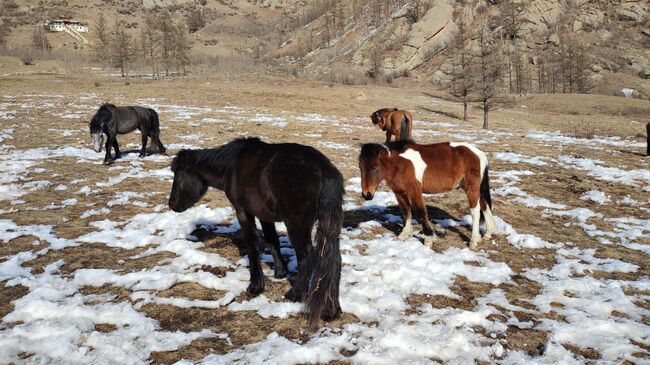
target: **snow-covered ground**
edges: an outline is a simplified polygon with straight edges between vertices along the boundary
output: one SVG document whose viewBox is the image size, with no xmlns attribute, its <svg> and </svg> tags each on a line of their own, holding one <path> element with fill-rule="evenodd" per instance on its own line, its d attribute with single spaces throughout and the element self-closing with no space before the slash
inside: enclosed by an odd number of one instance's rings
<svg viewBox="0 0 650 365">
<path fill-rule="evenodd" d="M 582 363 L 589 360 L 572 348 L 596 352 L 601 363 L 648 363 L 650 343 L 650 281 L 641 265 L 597 254 L 600 247 L 636 252 L 647 265 L 650 252 L 650 170 L 624 169 L 587 156 L 575 157 L 563 151 L 550 157 L 527 155 L 525 149 L 514 152 L 497 150 L 500 143 L 516 137 L 508 131 L 479 131 L 459 123 L 415 121 L 415 135 L 417 139 L 458 140 L 496 147 L 491 154 L 492 194 L 501 204 L 494 209 L 501 236 L 482 243 L 480 252 L 471 251 L 462 244 L 427 248 L 417 236 L 403 242 L 383 226 L 403 222 L 391 209 L 397 203 L 391 191 L 379 191 L 371 203 L 359 200 L 360 180 L 356 175 L 347 177 L 344 210 L 364 213 L 369 219 L 341 231 L 342 268 L 340 298 L 343 311 L 357 318 L 333 329 L 326 326 L 302 340 L 286 338 L 273 331 L 264 338 L 224 353 L 208 352 L 197 362 L 208 364 L 252 363 L 289 364 L 346 361 L 358 364 L 476 363 L 531 364 Z M 100 166 L 104 155 L 90 150 L 85 123 L 70 124 L 70 120 L 88 118 L 97 106 L 96 95 L 82 95 L 62 113 L 65 96 L 24 94 L 0 96 L 0 241 L 5 249 L 0 264 L 0 279 L 4 288 L 26 287 L 25 294 L 16 298 L 0 324 L 0 363 L 149 363 L 153 352 L 175 351 L 200 338 L 216 338 L 231 344 L 229 332 L 203 329 L 188 332 L 166 330 L 141 308 L 150 303 L 175 307 L 249 311 L 280 321 L 301 316 L 299 304 L 243 296 L 249 280 L 247 257 L 231 260 L 207 249 L 192 233 L 199 227 L 223 234 L 233 234 L 239 229 L 232 207 L 201 204 L 182 213 L 173 213 L 164 205 L 173 174 L 166 166 L 172 157 L 153 155 L 143 160 L 130 153 L 111 167 Z M 343 118 L 313 114 L 273 113 L 267 110 L 249 110 L 231 105 L 218 107 L 179 105 L 163 100 L 143 99 L 136 102 L 156 108 L 169 123 L 163 128 L 163 140 L 171 148 L 211 147 L 203 130 L 173 134 L 174 127 L 219 128 L 225 123 L 244 132 L 248 126 L 267 123 L 292 135 L 294 125 L 310 129 L 303 140 L 327 154 L 343 153 L 347 160 L 334 162 L 354 166 L 358 144 L 325 138 L 319 122 L 335 124 Z M 36 271 L 32 264 L 68 247 L 86 247 L 91 251 L 97 244 L 112 249 L 139 250 L 124 260 L 141 260 L 165 252 L 166 258 L 138 270 L 80 267 L 71 272 L 63 268 L 76 259 L 63 256 Z M 624 189 L 645 191 L 641 198 L 621 197 L 594 188 L 569 199 L 550 199 L 529 191 L 524 181 L 547 174 L 554 178 L 553 171 L 577 174 Z M 35 109 L 62 122 L 50 131 L 68 139 L 64 145 L 36 145 L 25 148 L 16 147 L 16 137 Z M 551 219 L 569 230 L 575 227 L 582 236 L 551 239 L 505 217 L 509 206 L 527 210 L 533 219 Z M 580 145 L 596 150 L 616 146 L 635 146 L 635 142 L 606 137 L 587 140 L 533 130 L 526 137 L 533 145 Z M 181 283 L 192 283 L 224 294 L 209 300 L 162 296 L 158 293 Z M 74 160 L 79 169 L 102 168 L 109 174 L 62 181 L 57 160 Z M 511 335 L 519 330 L 538 331 L 544 339 L 534 353 L 515 346 Z M 440 231 L 467 230 L 471 222 L 468 208 L 459 218 L 434 221 Z M 14 216 L 37 210 L 52 211 L 51 224 L 19 224 Z M 540 288 L 530 296 L 519 299 L 508 292 L 524 278 Z M 456 291 L 458 278 L 490 289 L 467 297 Z M 73 237 L 56 233 L 74 220 L 87 220 L 87 230 Z M 128 299 L 111 294 L 89 294 L 83 288 L 108 286 L 128 291 Z M 296 270 L 294 251 L 284 236 L 282 254 L 289 256 L 289 269 Z M 346 121 L 344 133 L 372 128 L 363 121 Z M 146 184 L 120 185 L 133 181 L 165 183 L 166 191 L 150 191 Z M 608 214 L 607 204 L 619 204 L 634 215 Z M 502 250 L 518 253 L 516 266 L 498 254 Z M 57 210 L 75 208 L 80 212 L 61 221 Z M 12 248 L 18 238 L 33 240 L 33 244 Z M 127 207 L 137 212 L 127 218 L 117 219 Z M 216 275 L 206 268 L 227 268 L 225 275 Z M 545 256 L 550 265 L 536 265 L 537 255 Z M 435 204 L 444 210 L 445 197 L 435 197 Z M 453 300 L 467 301 L 470 306 L 455 306 Z M 286 228 L 279 222 L 277 231 L 286 236 Z M 99 325 L 110 325 L 111 330 L 98 330 Z M 411 299 L 426 298 L 418 305 Z M 196 363 L 185 358 L 180 364 Z"/>
</svg>

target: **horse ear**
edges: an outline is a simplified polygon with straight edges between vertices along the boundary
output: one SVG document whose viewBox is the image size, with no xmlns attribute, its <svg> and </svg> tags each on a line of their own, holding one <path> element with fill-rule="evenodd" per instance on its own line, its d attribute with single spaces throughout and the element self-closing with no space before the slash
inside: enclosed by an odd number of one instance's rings
<svg viewBox="0 0 650 365">
<path fill-rule="evenodd" d="M 188 150 L 184 149 L 180 151 L 179 151 L 176 156 L 172 159 L 171 166 L 171 170 L 175 172 L 178 168 L 186 164 L 186 163 L 188 156 Z"/>
</svg>

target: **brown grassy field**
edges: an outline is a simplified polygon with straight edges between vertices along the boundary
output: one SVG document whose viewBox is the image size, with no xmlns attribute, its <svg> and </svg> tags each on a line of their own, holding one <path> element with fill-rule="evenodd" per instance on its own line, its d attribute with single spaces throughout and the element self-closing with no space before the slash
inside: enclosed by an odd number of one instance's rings
<svg viewBox="0 0 650 365">
<path fill-rule="evenodd" d="M 0 120 L 2 130 L 13 129 L 3 155 L 40 148 L 74 147 L 85 151 L 91 148 L 86 124 L 100 102 L 150 105 L 160 110 L 163 144 L 172 146 L 167 153 L 171 157 L 181 146 L 214 147 L 240 136 L 259 136 L 267 142 L 294 142 L 312 145 L 328 156 L 342 172 L 346 181 L 359 176 L 356 161 L 360 143 L 383 141 L 384 135 L 372 126 L 367 116 L 379 107 L 395 106 L 414 111 L 416 138 L 422 144 L 464 138 L 489 154 L 495 214 L 521 234 L 529 234 L 552 244 L 534 249 L 515 242 L 512 234 L 501 235 L 480 245 L 480 259 L 459 262 L 469 268 L 486 266 L 485 260 L 510 268 L 509 279 L 495 284 L 454 274 L 450 295 L 413 292 L 403 299 L 406 316 L 423 316 L 433 309 L 478 312 L 488 294 L 499 289 L 513 308 L 493 303 L 485 319 L 491 326 L 464 324 L 454 328 L 471 329 L 477 343 L 500 344 L 505 352 L 473 357 L 476 362 L 514 361 L 516 352 L 527 358 L 545 357 L 557 360 L 558 345 L 576 362 L 590 362 L 599 359 L 630 363 L 650 360 L 650 292 L 647 287 L 650 210 L 649 181 L 643 179 L 650 160 L 644 156 L 645 124 L 650 113 L 648 101 L 590 95 L 532 95 L 518 98 L 492 112 L 489 131 L 480 130 L 481 113 L 472 105 L 467 123 L 426 110 L 460 114 L 460 105 L 430 96 L 427 87 L 347 86 L 274 77 L 234 80 L 211 77 L 192 77 L 149 81 L 113 79 L 99 74 L 63 75 L 38 74 L 58 66 L 41 65 L 34 71 L 8 58 L 0 59 L 0 105 L 14 117 Z M 142 237 L 121 237 L 123 248 L 97 241 L 81 242 L 78 237 L 103 230 L 95 221 L 128 222 L 139 214 L 165 212 L 170 185 L 169 157 L 150 156 L 140 160 L 132 153 L 109 168 L 100 164 L 101 153 L 92 160 L 66 155 L 37 159 L 31 167 L 20 172 L 18 184 L 47 180 L 51 183 L 19 197 L 0 201 L 0 220 L 9 220 L 19 226 L 49 225 L 53 236 L 77 242 L 62 249 L 50 248 L 19 264 L 36 276 L 52 271 L 46 267 L 62 260 L 55 275 L 72 280 L 82 269 L 109 269 L 120 275 L 160 269 L 180 255 L 167 247 L 149 255 L 147 251 L 162 244 L 155 237 L 161 226 Z M 155 322 L 158 331 L 190 333 L 206 329 L 228 337 L 199 337 L 172 350 L 146 349 L 143 361 L 168 364 L 183 359 L 197 362 L 212 354 L 227 354 L 261 342 L 274 332 L 299 345 L 325 334 L 309 332 L 304 317 L 294 312 L 286 318 L 264 317 L 255 310 L 232 311 L 226 304 L 217 308 L 185 307 L 162 301 L 146 301 L 133 296 L 138 288 L 111 282 L 101 285 L 82 285 L 64 297 L 80 296 L 88 306 L 124 302 Z M 568 278 L 589 278 L 599 285 L 619 285 L 631 305 L 608 314 L 611 323 L 631 323 L 646 332 L 615 337 L 637 349 L 622 356 L 604 353 L 600 342 L 591 346 L 559 336 L 555 326 L 572 326 L 584 332 L 571 311 L 586 312 L 571 300 L 601 300 L 577 289 L 557 294 L 567 301 L 551 302 L 547 309 L 539 301 L 553 286 L 531 273 L 550 270 L 574 259 Z M 246 270 L 236 233 L 218 233 L 208 225 L 192 232 L 199 251 L 229 260 L 231 266 L 193 265 L 181 269 L 188 273 L 207 273 L 214 281 Z M 374 210 L 352 209 L 346 213 L 345 227 L 362 229 L 353 246 L 344 246 L 344 267 L 347 257 L 373 255 L 373 240 L 399 231 L 400 223 L 381 221 L 382 214 L 401 215 L 397 207 L 389 204 L 379 215 Z M 168 288 L 145 290 L 158 298 L 217 301 L 229 291 L 207 287 L 194 280 L 180 280 Z M 463 192 L 457 191 L 427 198 L 432 220 L 461 219 L 469 213 Z M 52 242 L 28 232 L 0 243 L 0 260 L 6 262 L 22 252 L 35 252 L 52 246 Z M 0 283 L 0 312 L 4 317 L 16 310 L 15 303 L 36 288 L 14 280 Z M 584 157 L 606 168 L 638 172 L 634 186 L 598 178 L 590 168 L 578 168 L 574 162 Z M 468 226 L 446 227 L 432 249 L 440 255 L 452 248 L 465 249 L 469 235 Z M 331 333 L 346 333 L 353 325 L 390 333 L 390 328 L 346 310 L 339 320 L 326 324 Z M 562 209 L 533 204 L 505 190 L 511 180 L 504 172 L 525 170 L 515 185 L 528 196 L 566 206 Z M 124 329 L 122 323 L 94 318 L 92 328 L 80 329 L 79 345 L 92 334 L 114 334 Z M 337 355 L 324 361 L 334 363 L 364 363 L 362 345 L 340 346 Z M 637 233 L 624 240 L 597 234 L 591 225 L 604 232 L 619 232 L 624 224 L 611 218 L 635 217 Z M 5 317 L 0 325 L 0 336 L 10 338 L 36 318 Z M 267 278 L 265 296 L 272 303 L 281 302 L 289 282 Z M 213 209 L 230 206 L 222 192 L 210 190 L 200 202 Z M 45 360 L 67 362 L 32 350 L 20 351 L 16 362 Z M 118 137 L 124 151 L 137 151 L 140 135 L 136 133 Z M 575 208 L 587 208 L 595 214 L 583 220 L 560 214 Z M 499 153 L 509 153 L 546 162 L 538 164 L 495 157 Z M 598 260 L 610 260 L 635 266 L 636 270 L 612 270 Z M 607 201 L 600 203 L 580 198 L 588 191 L 604 192 Z M 359 193 L 348 189 L 345 202 L 358 206 L 363 203 Z M 420 360 L 452 361 L 441 355 L 424 355 Z M 160 171 L 161 178 L 137 177 L 142 172 Z M 228 303 L 243 303 L 249 300 L 243 291 Z M 135 193 L 124 203 L 115 203 L 125 192 Z M 573 138 L 569 143 L 547 138 L 557 135 Z M 105 207 L 110 211 L 87 216 L 83 213 Z M 361 223 L 375 220 L 383 222 L 370 228 Z M 78 192 L 85 185 L 96 191 L 87 194 Z M 242 108 L 236 113 L 225 113 L 228 107 Z M 0 231 L 5 237 L 19 228 Z M 204 118 L 220 118 L 222 122 L 206 122 Z M 57 206 L 74 197 L 75 204 Z M 106 185 L 112 179 L 122 180 L 119 184 Z M 602 237 L 609 237 L 611 244 L 603 244 Z M 535 133 L 544 135 L 540 140 L 530 136 Z M 342 285 L 352 285 L 343 278 Z"/>
</svg>

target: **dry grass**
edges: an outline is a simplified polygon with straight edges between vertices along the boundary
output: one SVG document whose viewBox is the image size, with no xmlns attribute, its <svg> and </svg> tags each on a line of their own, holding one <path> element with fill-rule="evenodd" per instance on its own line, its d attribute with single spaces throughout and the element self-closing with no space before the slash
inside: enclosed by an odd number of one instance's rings
<svg viewBox="0 0 650 365">
<path fill-rule="evenodd" d="M 421 111 L 433 100 L 415 89 L 372 85 L 336 85 L 315 81 L 294 81 L 278 78 L 231 80 L 211 77 L 142 81 L 129 85 L 98 75 L 86 77 L 30 76 L 0 77 L 0 87 L 5 94 L 62 92 L 66 103 L 74 102 L 80 90 L 94 92 L 100 101 L 109 100 L 130 103 L 140 98 L 157 98 L 171 104 L 217 107 L 235 105 L 271 113 L 318 113 L 357 129 L 352 133 L 335 129 L 326 123 L 309 125 L 288 118 L 285 130 L 249 123 L 245 129 L 235 123 L 195 127 L 170 121 L 170 116 L 162 112 L 163 144 L 178 142 L 181 134 L 202 133 L 205 146 L 216 146 L 238 136 L 259 135 L 270 142 L 291 141 L 313 144 L 321 139 L 350 145 L 383 140 L 383 134 L 371 128 L 367 111 L 390 105 L 420 112 L 415 118 L 448 122 L 450 118 Z M 493 130 L 512 132 L 513 137 L 503 137 L 499 143 L 481 145 L 488 152 L 507 150 L 534 156 L 555 156 L 559 153 L 555 146 L 530 145 L 523 137 L 530 130 L 558 130 L 582 139 L 601 134 L 630 138 L 640 131 L 629 115 L 650 110 L 643 102 L 613 97 L 537 95 L 517 102 L 513 107 L 492 112 Z M 225 309 L 182 308 L 151 303 L 143 306 L 142 311 L 159 322 L 163 330 L 195 331 L 205 329 L 228 334 L 231 343 L 217 338 L 197 340 L 177 351 L 152 353 L 152 363 L 172 363 L 183 358 L 197 360 L 209 353 L 223 353 L 261 340 L 274 331 L 292 340 L 305 341 L 310 336 L 305 319 L 298 314 L 283 320 L 262 318 L 254 311 L 231 312 Z M 2 215 L 19 224 L 51 224 L 57 237 L 72 238 L 96 229 L 87 225 L 90 221 L 108 218 L 114 221 L 125 221 L 139 213 L 151 212 L 156 204 L 166 204 L 169 185 L 156 180 L 144 187 L 139 179 L 128 179 L 118 186 L 102 187 L 103 192 L 87 197 L 75 194 L 79 201 L 76 205 L 49 211 L 23 211 Z M 516 249 L 502 237 L 494 237 L 494 243 L 483 242 L 481 246 L 490 260 L 507 264 L 514 271 L 510 282 L 496 286 L 473 282 L 463 277 L 456 277 L 452 290 L 460 297 L 413 295 L 406 299 L 413 314 L 426 302 L 436 308 L 475 309 L 476 300 L 496 288 L 503 290 L 510 303 L 528 309 L 539 310 L 527 301 L 540 293 L 541 285 L 523 276 L 526 270 L 533 268 L 549 269 L 556 264 L 556 251 L 548 249 Z M 613 258 L 638 265 L 640 271 L 633 273 L 593 272 L 592 276 L 603 279 L 634 280 L 650 274 L 646 258 L 635 251 L 616 245 L 600 246 L 577 225 L 564 226 L 565 218 L 544 215 L 541 211 L 494 196 L 494 212 L 521 232 L 534 234 L 550 242 L 572 241 L 581 248 L 597 248 L 596 256 Z M 602 190 L 615 201 L 626 195 L 643 202 L 644 192 L 627 186 L 594 180 L 584 173 L 547 166 L 516 165 L 495 160 L 490 162 L 493 170 L 529 169 L 536 175 L 523 177 L 518 186 L 529 194 L 573 206 L 590 204 L 579 198 L 586 190 Z M 48 264 L 63 258 L 62 274 L 70 275 L 80 268 L 104 268 L 129 272 L 152 268 L 174 254 L 162 253 L 138 259 L 131 258 L 147 249 L 125 250 L 91 243 L 46 254 L 26 264 L 37 274 Z M 104 166 L 85 164 L 81 169 L 74 159 L 56 159 L 56 170 L 62 176 L 52 178 L 51 173 L 29 173 L 28 179 L 52 181 L 52 186 L 25 196 L 25 206 L 40 208 L 67 198 L 81 187 L 116 176 L 120 171 L 108 171 Z M 612 154 L 611 150 L 594 150 L 579 146 L 565 146 L 561 153 L 601 159 L 605 165 L 639 169 L 647 167 L 632 148 L 621 148 L 625 153 Z M 17 128 L 13 144 L 18 149 L 69 144 L 89 147 L 86 134 L 66 137 Z M 198 228 L 193 234 L 205 246 L 200 249 L 237 261 L 245 254 L 236 237 Z M 532 355 L 541 354 L 548 339 L 546 332 L 509 326 L 504 338 L 509 350 L 520 350 Z M 460 218 L 469 213 L 466 198 L 460 190 L 428 199 L 430 219 Z M 85 210 L 101 207 L 119 191 L 145 191 L 160 193 L 141 198 L 149 207 L 121 206 L 112 209 L 110 215 L 79 219 Z M 182 283 L 155 294 L 161 297 L 216 300 L 225 293 L 190 283 Z M 355 152 L 321 148 L 341 170 L 346 179 L 358 176 Z M 469 234 L 468 227 L 448 228 L 434 244 L 434 250 L 442 252 L 450 247 L 465 247 Z M 28 235 L 0 245 L 1 257 L 47 247 Z M 0 285 L 0 317 L 12 311 L 12 301 L 26 294 L 28 288 Z M 609 203 L 588 208 L 614 216 L 639 216 L 638 208 Z M 83 287 L 82 294 L 111 294 L 118 300 L 131 300 L 128 289 L 107 285 L 102 287 Z M 281 301 L 289 286 L 288 281 L 267 278 L 265 295 L 271 300 Z M 48 121 L 48 128 L 71 129 L 70 123 L 35 110 L 29 112 L 29 118 Z M 356 227 L 362 222 L 376 218 L 371 211 L 348 211 L 345 217 L 345 227 Z M 557 312 L 535 316 L 522 312 L 512 314 L 521 321 L 538 323 L 541 318 L 564 320 Z M 229 206 L 222 193 L 210 190 L 202 201 L 212 207 Z M 372 239 L 376 233 L 399 232 L 400 224 L 390 223 L 360 237 Z M 599 359 L 597 352 L 564 344 L 567 349 L 586 359 Z M 360 320 L 347 313 L 328 325 L 334 328 Z M 82 178 L 87 181 L 61 192 L 53 189 L 55 185 Z M 460 105 L 441 101 L 436 107 L 460 115 Z M 200 267 L 221 278 L 234 268 Z M 469 122 L 459 124 L 459 128 L 479 128 L 479 116 L 474 114 Z M 139 135 L 120 136 L 120 144 L 138 143 Z M 165 168 L 163 164 L 144 159 L 149 169 Z M 97 331 L 110 332 L 116 328 L 98 323 Z M 633 288 L 625 288 L 630 295 L 648 295 Z M 574 105 L 575 114 L 562 113 L 569 104 Z M 305 133 L 322 133 L 319 139 L 308 139 Z M 12 62 L 7 68 L 17 72 L 24 69 Z M 493 315 L 490 320 L 504 322 L 508 317 Z M 400 215 L 398 207 L 390 207 L 386 213 Z M 648 308 L 648 301 L 637 301 L 636 306 Z M 0 202 L 0 209 L 10 209 L 8 202 Z M 356 248 L 366 254 L 367 247 L 360 245 Z M 439 137 L 426 137 L 427 142 L 437 141 Z M 367 97 L 363 100 L 355 99 L 361 93 Z M 609 224 L 597 219 L 599 226 Z M 592 130 L 581 131 L 587 124 Z"/>
</svg>

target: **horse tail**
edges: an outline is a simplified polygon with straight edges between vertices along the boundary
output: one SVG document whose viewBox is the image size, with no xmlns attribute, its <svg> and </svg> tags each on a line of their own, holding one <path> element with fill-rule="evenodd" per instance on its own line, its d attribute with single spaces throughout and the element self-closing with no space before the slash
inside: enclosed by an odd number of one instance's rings
<svg viewBox="0 0 650 365">
<path fill-rule="evenodd" d="M 326 320 L 332 320 L 340 313 L 339 294 L 339 288 L 341 265 L 341 256 L 339 248 L 339 237 L 343 221 L 342 205 L 344 192 L 342 175 L 334 168 L 333 173 L 323 179 L 319 196 L 318 225 L 315 238 L 316 244 L 309 259 L 310 263 L 309 267 L 313 268 L 309 283 L 306 300 L 306 306 L 310 327 L 315 328 L 321 316 Z"/>
<path fill-rule="evenodd" d="M 402 114 L 400 126 L 400 139 L 403 140 L 407 140 L 411 138 L 410 132 L 411 130 L 411 122 L 412 122 L 406 112 L 402 112 Z"/>
<path fill-rule="evenodd" d="M 151 129 L 151 130 L 156 133 L 158 134 L 159 132 L 159 117 L 157 113 L 154 109 L 149 108 L 147 109 L 150 113 Z"/>
<path fill-rule="evenodd" d="M 160 140 L 160 126 L 158 113 L 154 109 L 148 108 L 149 113 L 150 111 L 151 128 L 152 136 L 155 138 L 152 138 L 157 147 L 159 153 L 165 153 L 166 149 L 165 148 Z"/>
<path fill-rule="evenodd" d="M 489 167 L 486 165 L 483 172 L 480 187 L 480 201 L 481 215 L 481 219 L 484 219 L 483 214 L 484 209 L 485 211 L 486 206 L 492 209 L 492 204 L 490 191 L 489 180 Z"/>
</svg>

